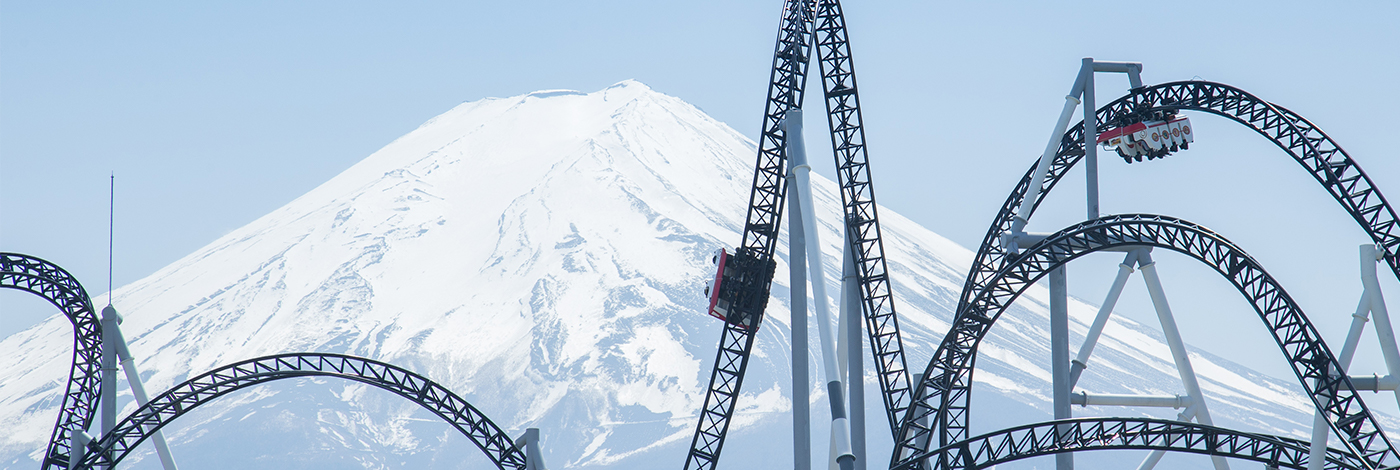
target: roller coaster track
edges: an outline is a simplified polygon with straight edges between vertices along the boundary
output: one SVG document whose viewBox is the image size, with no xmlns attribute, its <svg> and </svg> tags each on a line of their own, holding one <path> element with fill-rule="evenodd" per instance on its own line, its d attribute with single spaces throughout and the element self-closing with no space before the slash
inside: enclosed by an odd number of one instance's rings
<svg viewBox="0 0 1400 470">
<path fill-rule="evenodd" d="M 1311 122 L 1291 111 L 1258 98 L 1242 90 L 1223 84 L 1201 81 L 1167 83 L 1138 89 L 1095 111 L 1100 133 L 1132 119 L 1162 111 L 1200 111 L 1223 116 L 1248 127 L 1268 139 L 1291 156 L 1325 188 L 1382 249 L 1383 257 L 1396 275 L 1400 278 L 1400 259 L 1396 256 L 1400 237 L 1396 214 L 1370 179 L 1339 145 Z M 974 259 L 961 296 L 958 311 L 964 311 L 973 296 L 984 289 L 991 278 L 1007 264 L 1009 254 L 999 242 L 1002 236 L 1009 233 L 1017 210 L 1029 189 L 1036 167 L 1032 165 L 1009 196 L 988 231 Z M 1084 157 L 1083 136 L 1083 121 L 1065 133 L 1032 207 L 1037 208 L 1054 187 Z M 954 420 L 950 425 L 955 438 L 966 436 L 965 420 Z"/>
<path fill-rule="evenodd" d="M 41 469 L 66 469 L 72 435 L 75 430 L 85 430 L 92 424 L 97 410 L 101 378 L 102 338 L 100 322 L 85 290 L 71 274 L 54 264 L 38 258 L 16 253 L 0 253 L 0 288 L 16 289 L 32 293 L 46 299 L 64 313 L 74 325 L 75 333 L 73 362 L 57 421 L 41 462 Z"/>
<path fill-rule="evenodd" d="M 788 110 L 801 104 L 806 81 L 812 21 L 811 2 L 804 0 L 790 0 L 785 3 L 774 54 L 752 191 L 741 244 L 733 258 L 746 273 L 737 279 L 741 284 L 731 310 L 731 321 L 725 322 L 706 396 L 685 465 L 685 469 L 712 470 L 718 462 L 747 367 L 750 354 L 770 291 L 775 262 L 773 256 L 786 195 L 785 166 L 785 134 L 780 123 Z"/>
<path fill-rule="evenodd" d="M 1119 215 L 1095 219 L 1066 228 L 1008 260 L 1006 266 L 992 277 L 957 317 L 926 370 L 924 380 L 916 387 L 915 402 L 904 418 L 890 467 L 908 464 L 934 440 L 940 448 L 966 439 L 973 368 L 977 346 L 1003 311 L 1017 296 L 1047 273 L 1087 253 L 1122 247 L 1159 247 L 1179 252 L 1209 265 L 1234 285 L 1251 303 L 1289 361 L 1305 391 L 1346 446 L 1363 460 L 1364 468 L 1382 468 L 1400 464 L 1396 452 L 1346 376 L 1329 374 L 1333 370 L 1343 370 L 1301 310 L 1281 287 L 1252 257 L 1224 238 L 1200 226 L 1172 217 L 1145 215 Z M 929 439 L 937 428 L 938 440 Z"/>
<path fill-rule="evenodd" d="M 1297 161 L 1337 200 L 1382 249 L 1385 261 L 1400 278 L 1400 260 L 1397 256 L 1397 247 L 1400 243 L 1400 227 L 1396 226 L 1397 216 L 1371 180 L 1340 146 L 1316 126 L 1297 114 L 1228 85 L 1202 81 L 1168 83 L 1141 88 L 1098 109 L 1095 116 L 1101 132 L 1120 124 L 1126 119 L 1158 111 L 1173 110 L 1201 111 L 1223 116 L 1246 126 L 1273 142 Z M 999 243 L 1000 237 L 1009 232 L 1017 210 L 1029 189 L 1035 168 L 1034 163 L 1007 199 L 988 231 L 975 258 L 961 296 L 958 310 L 965 308 L 969 302 L 1004 265 L 1008 254 Z M 1033 207 L 1037 208 L 1054 187 L 1084 157 L 1083 136 L 1083 121 L 1065 133 Z"/>
<path fill-rule="evenodd" d="M 1286 468 L 1303 470 L 1308 467 L 1309 443 L 1302 440 L 1242 432 L 1188 422 L 1126 418 L 1082 418 L 1024 425 L 978 436 L 968 440 L 916 455 L 895 470 L 911 469 L 916 462 L 928 462 L 931 470 L 988 468 L 1000 464 L 1043 455 L 1090 450 L 1142 449 L 1226 456 L 1263 463 L 1270 469 Z M 1352 454 L 1329 448 L 1324 469 L 1360 469 L 1366 466 Z"/>
<path fill-rule="evenodd" d="M 745 275 L 737 304 L 742 306 L 739 321 L 725 325 L 705 401 L 686 462 L 686 469 L 711 469 L 718 461 L 753 344 L 753 333 L 760 323 L 772 278 L 773 255 L 785 200 L 786 135 L 780 124 L 789 109 L 802 106 L 813 29 L 815 33 L 833 150 L 858 279 L 861 288 L 866 322 L 891 432 L 910 401 L 909 378 L 888 278 L 867 156 L 855 74 L 842 9 L 838 0 L 790 0 L 785 3 L 772 67 L 753 187 L 741 245 L 735 257 L 751 275 Z"/>
<path fill-rule="evenodd" d="M 112 468 L 154 432 L 184 414 L 215 399 L 241 389 L 277 380 L 312 376 L 335 377 L 361 382 L 391 392 L 416 403 L 443 419 L 477 445 L 496 466 L 502 469 L 526 469 L 526 457 L 515 445 L 510 437 L 478 410 L 456 394 L 423 376 L 387 363 L 347 355 L 315 353 L 292 353 L 250 359 L 215 369 L 188 380 L 155 397 L 122 420 L 111 432 L 90 444 L 78 468 Z"/>
<path fill-rule="evenodd" d="M 846 228 L 861 293 L 865 321 L 887 416 L 892 434 L 897 431 L 899 418 L 910 403 L 909 378 L 886 264 L 866 148 L 855 74 L 844 20 L 839 0 L 818 1 L 817 40 L 833 151 L 844 208 Z"/>
</svg>

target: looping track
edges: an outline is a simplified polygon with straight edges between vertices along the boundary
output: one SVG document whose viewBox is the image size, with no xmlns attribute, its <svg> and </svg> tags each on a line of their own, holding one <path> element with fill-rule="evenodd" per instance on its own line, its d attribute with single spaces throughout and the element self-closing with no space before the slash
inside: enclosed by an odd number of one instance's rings
<svg viewBox="0 0 1400 470">
<path fill-rule="evenodd" d="M 139 444 L 169 422 L 205 403 L 237 390 L 281 379 L 318 376 L 343 378 L 371 385 L 398 395 L 416 403 L 443 419 L 477 445 L 496 466 L 502 469 L 526 469 L 525 455 L 514 445 L 511 438 L 483 414 L 456 394 L 425 377 L 387 363 L 340 354 L 292 353 L 250 359 L 209 371 L 172 388 L 135 410 L 99 441 L 92 443 L 78 468 L 112 468 Z"/>
<path fill-rule="evenodd" d="M 54 264 L 39 258 L 13 253 L 0 253 L 0 288 L 16 289 L 32 293 L 46 299 L 64 313 L 74 325 L 75 333 L 73 362 L 57 421 L 44 454 L 41 469 L 66 469 L 73 430 L 87 429 L 94 419 L 97 408 L 100 386 L 100 371 L 102 354 L 101 325 L 86 291 L 71 274 Z"/>
<path fill-rule="evenodd" d="M 1003 311 L 1026 289 L 1049 272 L 1085 254 L 1120 247 L 1158 247 L 1179 252 L 1212 267 L 1249 299 L 1289 362 L 1304 389 L 1346 446 L 1363 460 L 1368 469 L 1400 464 L 1400 458 L 1346 376 L 1329 374 L 1331 370 L 1343 370 L 1306 317 L 1287 293 L 1253 258 L 1231 242 L 1205 228 L 1180 219 L 1153 215 L 1119 215 L 1096 219 L 1066 228 L 1007 261 L 1007 266 L 995 274 L 959 314 L 927 368 L 923 382 L 917 385 L 915 403 L 905 416 L 890 467 L 901 466 L 926 449 L 919 444 L 935 441 L 941 447 L 966 439 L 974 359 L 978 345 Z M 932 427 L 917 424 L 931 416 Z M 938 439 L 929 439 L 936 428 Z"/>
<path fill-rule="evenodd" d="M 1258 98 L 1240 89 L 1219 83 L 1201 81 L 1169 82 L 1141 88 L 1102 107 L 1095 112 L 1100 132 L 1107 130 L 1112 123 L 1135 114 L 1161 110 L 1183 110 L 1207 112 L 1225 117 L 1251 128 L 1286 152 L 1318 181 L 1358 223 L 1382 249 L 1386 261 L 1400 278 L 1400 261 L 1397 257 L 1397 247 L 1400 243 L 1400 228 L 1396 224 L 1397 216 L 1371 180 L 1339 145 L 1312 123 L 1291 111 Z M 988 231 L 975 258 L 960 299 L 959 312 L 987 283 L 989 278 L 1005 265 L 1008 253 L 997 243 L 1001 236 L 1009 231 L 1017 209 L 1027 193 L 1036 165 L 1032 164 L 1003 205 Z M 1033 207 L 1038 208 L 1043 200 L 1068 172 L 1084 158 L 1082 121 L 1065 133 Z"/>
</svg>

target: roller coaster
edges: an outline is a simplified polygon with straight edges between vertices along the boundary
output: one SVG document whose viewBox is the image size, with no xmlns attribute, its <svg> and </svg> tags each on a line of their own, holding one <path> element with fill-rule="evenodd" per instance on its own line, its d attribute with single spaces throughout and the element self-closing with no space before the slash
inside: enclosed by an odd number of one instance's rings
<svg viewBox="0 0 1400 470">
<path fill-rule="evenodd" d="M 809 64 L 815 48 L 843 209 L 843 222 L 865 330 L 894 446 L 890 469 L 982 468 L 1032 457 L 1088 451 L 1134 449 L 1201 454 L 1259 462 L 1271 468 L 1382 469 L 1400 467 L 1400 456 L 1344 371 L 1346 363 L 1332 352 L 1299 306 L 1257 260 L 1221 235 L 1184 219 L 1154 214 L 1100 215 L 1043 236 L 1018 239 L 1027 220 L 1070 170 L 1093 155 L 1094 135 L 1185 112 L 1211 113 L 1244 125 L 1275 144 L 1305 169 L 1369 235 L 1383 259 L 1400 278 L 1400 234 L 1396 214 L 1361 167 L 1318 127 L 1296 113 L 1228 85 L 1197 80 L 1144 86 L 1136 81 L 1128 94 L 1096 110 L 1087 94 L 1085 121 L 1056 133 L 1047 152 L 1024 174 L 1004 203 L 977 251 L 960 296 L 952 325 L 917 382 L 909 374 L 885 258 L 846 23 L 839 0 L 787 0 L 779 24 L 750 199 L 739 244 L 713 284 L 715 299 L 727 305 L 716 358 L 684 468 L 713 469 L 718 465 L 756 337 L 763 320 L 776 267 L 775 250 L 790 187 L 790 117 L 802 108 Z M 1342 439 L 1342 448 L 1319 448 L 1316 442 L 1227 429 L 1205 423 L 1137 418 L 1079 418 L 1027 424 L 970 437 L 972 380 L 979 345 L 1006 309 L 1031 286 L 1073 260 L 1098 251 L 1130 252 L 1126 265 L 1149 269 L 1152 248 L 1180 253 L 1216 271 L 1249 301 L 1327 427 Z M 292 353 L 249 359 L 203 373 L 153 397 L 95 439 L 88 436 L 101 400 L 102 383 L 116 379 L 103 373 L 103 327 L 83 286 L 61 267 L 32 256 L 0 252 L 0 286 L 43 296 L 74 324 L 74 358 L 57 420 L 41 461 L 42 469 L 113 468 L 137 446 L 175 419 L 204 404 L 235 391 L 282 379 L 317 376 L 342 378 L 384 389 L 423 407 L 469 438 L 499 469 L 542 469 L 537 447 L 512 438 L 463 398 L 424 376 L 384 362 L 338 354 Z"/>
</svg>

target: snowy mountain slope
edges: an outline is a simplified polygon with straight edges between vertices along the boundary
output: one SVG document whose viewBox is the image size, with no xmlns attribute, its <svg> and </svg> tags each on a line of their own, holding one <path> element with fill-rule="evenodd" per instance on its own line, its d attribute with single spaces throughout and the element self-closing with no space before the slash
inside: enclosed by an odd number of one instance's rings
<svg viewBox="0 0 1400 470">
<path fill-rule="evenodd" d="M 457 392 L 511 433 L 541 427 L 550 467 L 669 468 L 682 465 L 712 364 L 720 324 L 701 313 L 710 251 L 737 243 L 751 181 L 754 143 L 682 101 L 627 80 L 599 92 L 549 91 L 462 104 L 422 125 L 316 189 L 136 283 L 116 289 L 114 305 L 127 317 L 124 328 L 152 393 L 219 365 L 266 354 L 296 351 L 342 352 L 380 359 L 417 371 Z M 241 391 L 194 411 L 166 430 L 178 460 L 187 468 L 232 468 L 253 465 L 298 468 L 387 467 L 480 468 L 490 465 L 468 441 L 416 406 L 369 386 L 335 380 L 297 379 Z M 1049 418 L 1046 291 L 1034 288 L 1004 317 L 984 344 L 976 378 L 974 433 Z M 881 220 L 911 369 L 921 370 L 948 326 L 972 253 L 884 208 Z M 0 436 L 0 466 L 31 468 L 51 428 L 71 342 L 67 320 L 56 316 L 0 342 L 0 356 L 18 359 L 0 364 L 0 425 L 13 432 Z M 790 466 L 789 444 L 788 266 L 782 261 L 722 462 L 739 466 Z M 1198 351 L 1193 359 L 1218 424 L 1303 436 L 1311 422 L 1311 409 L 1297 388 Z M 1118 317 L 1111 324 L 1080 387 L 1097 393 L 1181 393 L 1169 355 L 1155 330 Z M 814 179 L 830 279 L 839 271 L 838 198 L 833 182 Z M 868 384 L 872 466 L 887 459 L 890 445 L 875 386 Z M 1081 338 L 1096 310 L 1084 302 L 1071 304 L 1072 334 Z M 159 468 L 147 449 L 123 463 L 131 468 Z M 1077 414 L 1139 415 L 1141 410 L 1075 409 Z M 128 392 L 122 391 L 123 414 L 135 408 Z M 815 406 L 814 421 L 820 423 L 826 407 Z M 814 382 L 814 404 L 824 401 Z"/>
</svg>

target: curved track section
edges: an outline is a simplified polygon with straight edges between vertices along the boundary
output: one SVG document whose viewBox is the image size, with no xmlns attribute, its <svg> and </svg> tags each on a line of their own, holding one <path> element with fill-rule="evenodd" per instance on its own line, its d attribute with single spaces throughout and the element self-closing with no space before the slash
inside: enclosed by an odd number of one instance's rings
<svg viewBox="0 0 1400 470">
<path fill-rule="evenodd" d="M 0 253 L 0 288 L 18 289 L 43 297 L 63 312 L 74 325 L 75 334 L 73 363 L 58 419 L 45 452 L 41 469 L 66 469 L 73 430 L 86 430 L 94 420 L 99 398 L 102 350 L 101 325 L 85 289 L 71 274 L 54 264 L 38 258 L 16 253 Z"/>
<path fill-rule="evenodd" d="M 1100 133 L 1130 117 L 1165 110 L 1185 110 L 1206 112 L 1226 117 L 1250 128 L 1271 141 L 1291 156 L 1329 192 L 1383 250 L 1385 260 L 1400 278 L 1400 260 L 1397 256 L 1397 247 L 1400 243 L 1400 228 L 1396 225 L 1397 216 L 1373 182 L 1337 143 L 1309 121 L 1293 112 L 1260 99 L 1242 90 L 1224 84 L 1200 81 L 1166 83 L 1139 89 L 1097 110 L 1096 117 Z M 1008 254 L 999 244 L 1000 237 L 1009 231 L 1016 212 L 1030 185 L 1036 164 L 1032 164 L 1002 207 L 979 248 L 963 290 L 958 311 L 963 310 L 971 300 L 1006 263 Z M 1037 207 L 1068 171 L 1084 158 L 1082 121 L 1064 135 L 1033 207 Z"/>
<path fill-rule="evenodd" d="M 1019 426 L 983 435 L 935 450 L 918 454 L 896 470 L 911 469 L 918 460 L 928 462 L 926 469 L 942 470 L 987 468 L 1000 464 L 1038 456 L 1090 450 L 1117 450 L 1140 449 L 1215 455 L 1263 463 L 1270 469 L 1288 468 L 1302 470 L 1308 468 L 1309 443 L 1301 440 L 1243 432 L 1186 422 L 1150 419 L 1116 418 L 1062 420 Z M 1350 453 L 1329 448 L 1324 469 L 1363 469 L 1365 464 Z"/>
<path fill-rule="evenodd" d="M 155 397 L 123 420 L 107 435 L 90 445 L 78 468 L 112 468 L 145 439 L 166 424 L 203 404 L 240 389 L 282 379 L 317 376 L 337 377 L 364 383 L 392 392 L 422 406 L 448 422 L 474 443 L 501 469 L 526 469 L 526 460 L 522 452 L 515 447 L 511 438 L 483 414 L 456 394 L 425 377 L 387 363 L 340 354 L 292 353 L 247 360 L 213 370 L 193 378 Z"/>
<path fill-rule="evenodd" d="M 967 438 L 973 361 L 979 344 L 1001 313 L 1027 288 L 1053 269 L 1085 254 L 1120 247 L 1160 247 L 1185 254 L 1215 269 L 1248 298 L 1284 353 L 1308 395 L 1346 445 L 1366 462 L 1368 469 L 1400 464 L 1399 457 L 1345 375 L 1330 375 L 1328 370 L 1342 370 L 1307 318 L 1285 291 L 1252 257 L 1227 240 L 1203 227 L 1175 218 L 1150 215 L 1121 215 L 1101 218 L 1066 228 L 1009 261 L 959 314 L 927 368 L 924 381 L 916 386 L 916 401 L 904 418 L 891 466 L 903 464 L 932 444 L 942 447 Z M 920 425 L 930 416 L 932 427 Z"/>
</svg>

